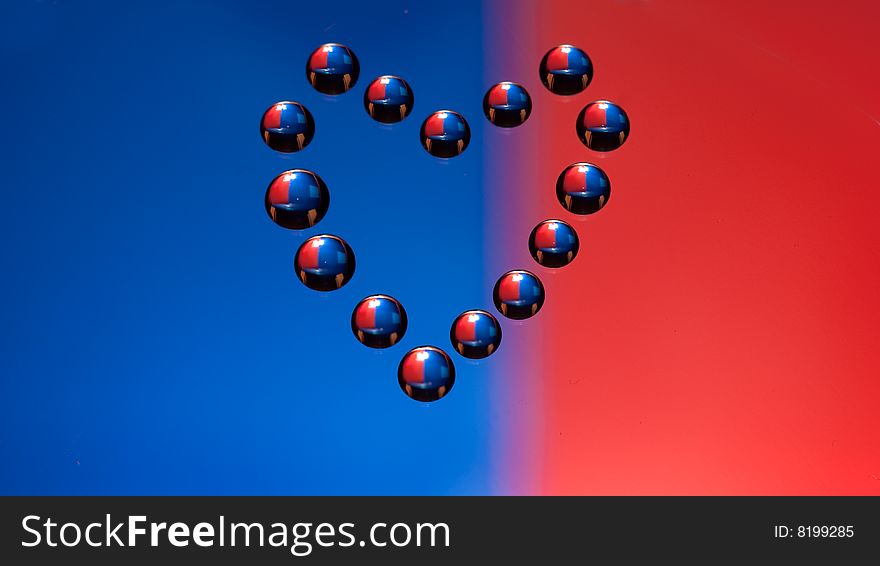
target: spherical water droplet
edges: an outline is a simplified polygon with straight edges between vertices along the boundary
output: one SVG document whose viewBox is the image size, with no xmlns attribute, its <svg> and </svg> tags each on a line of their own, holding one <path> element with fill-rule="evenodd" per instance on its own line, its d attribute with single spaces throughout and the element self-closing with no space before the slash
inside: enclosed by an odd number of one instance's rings
<svg viewBox="0 0 880 566">
<path fill-rule="evenodd" d="M 579 248 L 579 238 L 574 228 L 562 220 L 550 219 L 541 222 L 534 228 L 529 237 L 529 248 L 532 256 L 542 267 L 557 268 L 567 265 L 572 262 L 577 255 Z"/>
<path fill-rule="evenodd" d="M 496 283 L 493 292 L 493 297 L 496 308 L 505 316 L 510 319 L 519 320 L 527 319 L 535 315 L 542 308 L 545 298 L 545 293 L 543 285 L 537 276 L 527 270 L 513 270 L 502 275 Z"/>
<path fill-rule="evenodd" d="M 630 125 L 628 117 L 625 111 L 615 103 L 605 100 L 599 100 L 588 104 L 582 109 L 577 118 L 576 129 L 578 137 L 585 146 L 593 150 L 603 152 L 611 151 L 620 147 L 627 140 L 630 130 Z"/>
<path fill-rule="evenodd" d="M 481 359 L 487 357 L 497 350 L 501 342 L 502 335 L 500 323 L 493 315 L 483 310 L 468 310 L 457 316 L 451 327 L 450 336 L 453 346 L 462 356 L 472 359 Z"/>
<path fill-rule="evenodd" d="M 441 110 L 433 113 L 423 122 L 420 131 L 421 144 L 430 154 L 436 157 L 447 158 L 453 157 L 462 153 L 468 145 L 470 140 L 470 129 L 464 117 L 458 113 L 450 110 Z"/>
<path fill-rule="evenodd" d="M 400 122 L 411 113 L 414 102 L 414 98 L 412 90 L 408 83 L 402 78 L 390 75 L 383 75 L 373 80 L 368 86 L 364 95 L 364 105 L 368 114 L 377 121 L 388 124 Z"/>
<path fill-rule="evenodd" d="M 580 162 L 567 166 L 559 176 L 556 185 L 556 192 L 559 202 L 568 210 L 573 213 L 583 215 L 595 213 L 606 205 L 610 197 L 611 185 L 608 177 L 602 169 L 592 163 Z"/>
<path fill-rule="evenodd" d="M 352 50 L 346 46 L 336 43 L 325 43 L 313 51 L 306 63 L 306 75 L 309 82 L 316 90 L 324 94 L 334 95 L 346 92 L 354 86 L 359 76 L 359 62 Z"/>
<path fill-rule="evenodd" d="M 377 294 L 369 296 L 358 302 L 352 314 L 351 321 L 351 328 L 356 338 L 364 345 L 374 348 L 387 348 L 399 342 L 403 337 L 407 328 L 407 317 L 406 312 L 401 303 L 388 295 Z"/>
<path fill-rule="evenodd" d="M 270 218 L 278 225 L 288 229 L 299 230 L 313 226 L 321 220 L 328 210 L 330 198 L 328 188 L 322 179 L 316 174 L 310 171 L 302 169 L 293 169 L 284 172 L 274 178 L 266 190 L 264 201 L 266 211 Z"/>
<path fill-rule="evenodd" d="M 484 96 L 483 107 L 486 117 L 497 126 L 508 128 L 518 126 L 525 122 L 531 113 L 532 105 L 531 99 L 526 89 L 517 83 L 507 82 L 501 82 L 491 87 Z"/>
<path fill-rule="evenodd" d="M 312 116 L 305 106 L 297 102 L 287 101 L 281 101 L 268 108 L 263 115 L 261 122 L 261 137 L 268 146 L 274 150 L 286 153 L 292 153 L 302 150 L 312 141 L 315 131 L 315 124 Z"/>
<path fill-rule="evenodd" d="M 561 95 L 573 95 L 581 92 L 586 89 L 593 77 L 593 67 L 590 59 L 584 51 L 574 46 L 567 44 L 563 44 L 555 47 L 548 51 L 541 60 L 539 71 L 541 81 L 551 92 Z"/>
<path fill-rule="evenodd" d="M 455 369 L 451 358 L 442 350 L 433 346 L 421 346 L 411 350 L 404 355 L 398 367 L 398 381 L 401 388 L 408 396 L 418 401 L 428 402 L 437 400 L 448 394 L 454 384 L 455 376 Z"/>
<path fill-rule="evenodd" d="M 345 241 L 336 236 L 326 234 L 310 237 L 300 246 L 295 255 L 294 266 L 296 275 L 307 287 L 319 291 L 332 291 L 340 288 L 350 281 L 354 273 L 355 267 L 355 257 L 352 249 Z"/>
</svg>

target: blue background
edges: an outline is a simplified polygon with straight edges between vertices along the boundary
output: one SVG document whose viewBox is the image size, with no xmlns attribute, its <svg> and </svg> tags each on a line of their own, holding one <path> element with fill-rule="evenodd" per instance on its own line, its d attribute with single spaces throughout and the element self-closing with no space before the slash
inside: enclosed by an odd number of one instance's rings
<svg viewBox="0 0 880 566">
<path fill-rule="evenodd" d="M 480 106 L 483 92 L 480 6 L 475 1 L 431 9 L 417 3 L 286 3 L 116 3 L 6 2 L 2 9 L 2 194 L 3 336 L 0 342 L 0 490 L 5 494 L 481 493 L 491 491 L 489 383 L 476 367 L 456 356 L 458 375 L 453 395 L 431 406 L 412 402 L 398 388 L 395 369 L 404 351 L 425 342 L 448 348 L 449 324 L 461 310 L 491 306 L 483 271 L 482 143 L 449 162 L 431 158 L 418 144 L 418 126 L 430 111 L 446 107 L 463 112 L 478 137 L 484 124 Z M 292 166 L 314 169 L 332 191 L 329 215 L 315 228 L 298 234 L 276 227 L 263 211 L 263 192 L 274 175 Z M 304 287 L 293 277 L 292 255 L 303 238 L 323 231 L 340 235 L 354 247 L 359 265 L 353 281 L 340 291 L 322 295 Z M 387 292 L 405 303 L 411 326 L 402 344 L 382 353 L 365 349 L 352 337 L 348 319 L 357 300 L 372 292 Z M 270 151 L 259 139 L 259 119 L 265 108 L 281 98 L 301 101 L 313 112 L 318 129 L 312 145 L 288 157 Z M 321 96 L 308 85 L 303 68 L 310 51 L 327 40 L 350 44 L 361 61 L 361 77 L 352 92 L 336 97 Z M 400 74 L 412 84 L 416 99 L 413 115 L 393 128 L 372 121 L 362 107 L 363 90 L 373 77 L 386 73 Z"/>
</svg>

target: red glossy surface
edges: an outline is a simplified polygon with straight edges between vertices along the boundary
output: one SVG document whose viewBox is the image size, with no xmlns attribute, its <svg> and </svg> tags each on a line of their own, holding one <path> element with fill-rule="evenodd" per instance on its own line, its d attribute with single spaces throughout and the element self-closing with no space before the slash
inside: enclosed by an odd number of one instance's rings
<svg viewBox="0 0 880 566">
<path fill-rule="evenodd" d="M 530 228 L 545 217 L 560 217 L 572 223 L 582 238 L 579 258 L 556 274 L 535 266 L 548 291 L 544 310 L 532 322 L 505 332 L 505 347 L 523 353 L 491 370 L 509 376 L 510 389 L 499 395 L 498 491 L 521 493 L 659 494 L 880 494 L 880 176 L 876 170 L 880 143 L 880 87 L 876 67 L 880 36 L 875 31 L 880 5 L 872 2 L 749 2 L 541 2 L 502 19 L 487 18 L 487 82 L 510 80 L 522 83 L 533 95 L 533 116 L 513 136 L 487 139 L 488 177 L 514 180 L 519 192 L 492 208 L 493 226 L 523 249 L 493 256 L 493 269 L 530 266 L 525 243 Z M 611 177 L 612 197 L 604 210 L 583 220 L 562 210 L 553 193 L 555 178 L 567 164 L 582 160 L 598 163 Z M 600 97 L 616 101 L 627 111 L 633 127 L 621 149 L 605 154 L 587 151 L 574 134 L 575 117 L 585 104 Z M 546 50 L 562 41 L 579 46 L 591 56 L 596 73 L 586 92 L 570 97 L 553 96 L 539 83 L 537 66 Z M 518 40 L 499 42 L 515 29 L 524 30 Z M 502 236 L 487 237 L 493 253 Z"/>
</svg>

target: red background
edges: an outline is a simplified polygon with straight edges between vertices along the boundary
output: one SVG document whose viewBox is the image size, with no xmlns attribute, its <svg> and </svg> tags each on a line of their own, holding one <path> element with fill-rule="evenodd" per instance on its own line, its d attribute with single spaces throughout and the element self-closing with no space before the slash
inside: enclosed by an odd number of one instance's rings
<svg viewBox="0 0 880 566">
<path fill-rule="evenodd" d="M 521 350 L 520 359 L 491 369 L 508 377 L 509 388 L 497 397 L 499 491 L 522 493 L 649 494 L 880 494 L 880 363 L 877 352 L 880 276 L 878 249 L 880 102 L 877 68 L 880 4 L 869 2 L 588 2 L 496 3 L 487 15 L 486 79 L 520 81 L 533 95 L 535 109 L 522 134 L 487 140 L 489 264 L 497 270 L 534 265 L 522 244 L 513 252 L 499 252 L 509 242 L 520 243 L 539 220 L 556 216 L 572 222 L 581 235 L 581 253 L 573 264 L 555 273 L 536 268 L 547 289 L 547 303 L 532 325 L 506 325 L 505 346 Z M 612 198 L 601 212 L 581 220 L 561 209 L 552 187 L 562 167 L 580 159 L 598 163 L 612 178 Z M 588 101 L 608 97 L 626 108 L 633 126 L 630 138 L 620 150 L 602 155 L 583 148 L 573 132 L 576 114 Z M 572 43 L 589 52 L 596 72 L 588 91 L 573 97 L 552 96 L 539 83 L 537 69 L 542 54 L 558 43 Z"/>
</svg>

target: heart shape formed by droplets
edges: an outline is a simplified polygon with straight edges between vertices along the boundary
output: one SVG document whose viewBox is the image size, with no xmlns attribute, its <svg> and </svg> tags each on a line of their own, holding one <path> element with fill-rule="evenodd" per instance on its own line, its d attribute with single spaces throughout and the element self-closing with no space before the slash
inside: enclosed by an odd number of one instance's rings
<svg viewBox="0 0 880 566">
<path fill-rule="evenodd" d="M 330 191 L 320 175 L 304 169 L 291 169 L 278 174 L 267 187 L 264 202 L 266 211 L 273 222 L 286 229 L 303 230 L 318 224 L 330 208 Z M 348 243 L 336 235 L 322 234 L 306 238 L 293 258 L 296 275 L 307 287 L 319 291 L 332 291 L 343 287 L 355 274 L 355 255 Z M 425 345 L 406 351 L 398 366 L 398 385 L 411 398 L 425 403 L 445 397 L 455 382 L 455 367 L 451 357 L 440 347 Z M 370 348 L 390 348 L 399 342 L 407 331 L 407 315 L 402 303 L 390 296 L 376 293 L 359 301 L 351 314 L 351 329 L 358 341 Z M 577 215 L 594 214 L 609 202 L 611 185 L 603 169 L 589 162 L 576 162 L 563 169 L 556 183 L 556 197 L 566 210 Z M 315 133 L 315 121 L 306 106 L 294 101 L 280 101 L 264 111 L 260 126 L 262 140 L 273 150 L 290 154 L 308 147 Z M 306 63 L 306 79 L 320 93 L 337 96 L 351 90 L 359 79 L 360 63 L 351 48 L 337 43 L 325 43 L 313 51 Z M 630 135 L 629 117 L 619 105 L 604 99 L 591 102 L 580 111 L 575 126 L 578 139 L 590 150 L 605 152 L 619 148 Z M 540 61 L 539 74 L 543 85 L 555 95 L 572 96 L 584 91 L 593 79 L 593 63 L 583 50 L 565 43 L 549 50 Z M 545 290 L 538 276 L 524 268 L 503 273 L 493 288 L 493 303 L 502 315 L 513 320 L 524 320 L 535 316 L 544 304 Z M 483 359 L 498 350 L 503 332 L 497 318 L 485 310 L 471 309 L 454 318 L 449 337 L 454 350 L 465 358 Z M 419 133 L 421 146 L 431 155 L 443 159 L 455 158 L 467 149 L 472 133 L 464 116 L 452 110 L 443 109 L 432 112 L 422 123 Z M 560 218 L 540 221 L 528 237 L 529 252 L 538 264 L 546 268 L 560 268 L 573 262 L 580 248 L 576 230 Z M 364 92 L 363 107 L 375 121 L 386 124 L 400 123 L 410 115 L 415 100 L 411 86 L 401 77 L 384 74 L 371 81 Z M 523 85 L 507 81 L 493 85 L 482 99 L 485 117 L 497 127 L 516 128 L 530 117 L 533 100 Z"/>
</svg>

